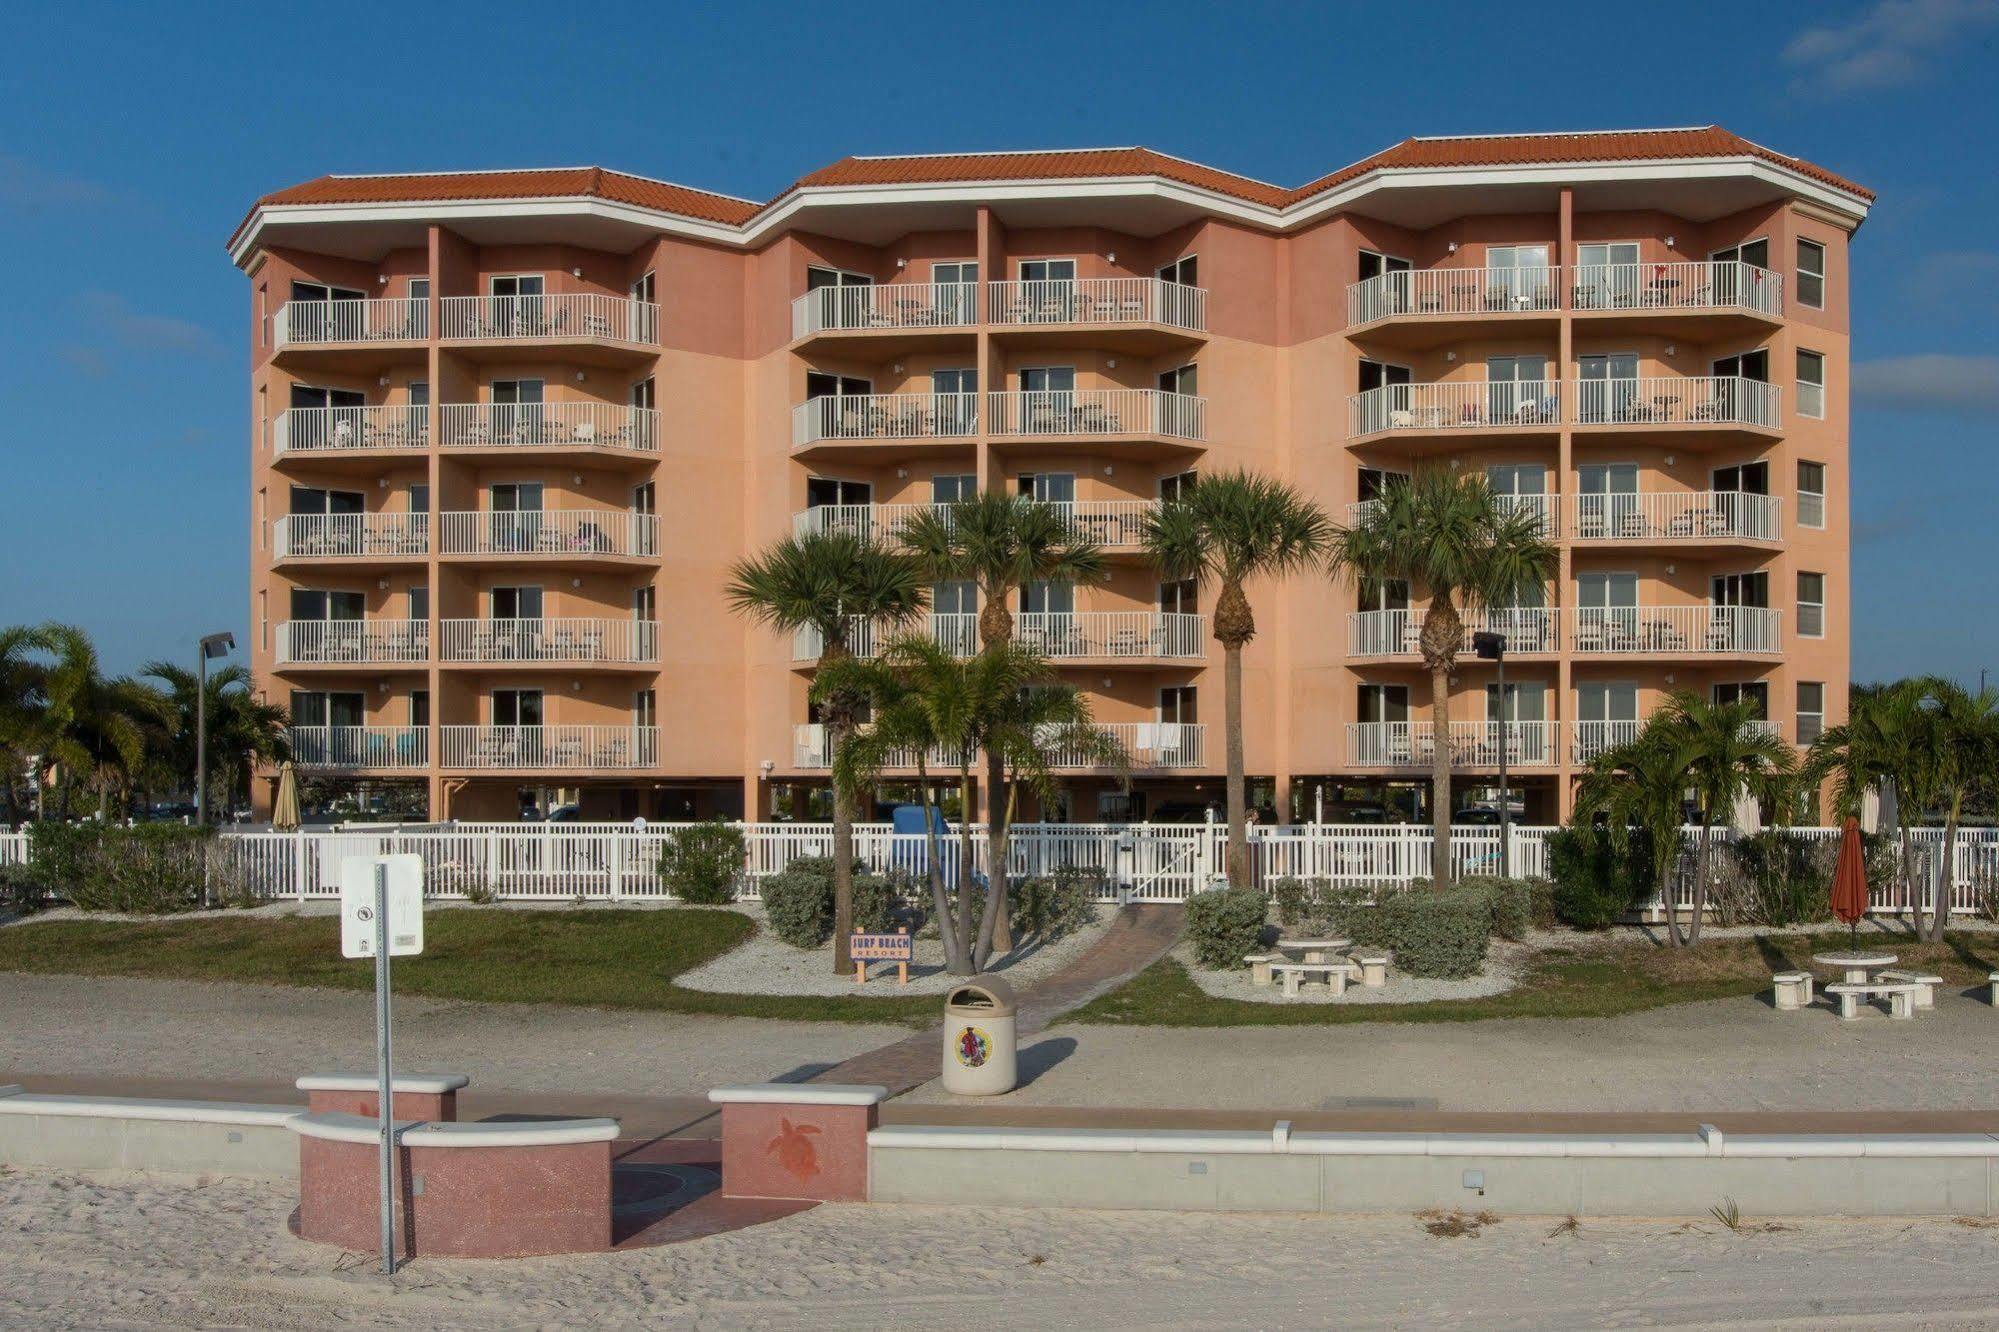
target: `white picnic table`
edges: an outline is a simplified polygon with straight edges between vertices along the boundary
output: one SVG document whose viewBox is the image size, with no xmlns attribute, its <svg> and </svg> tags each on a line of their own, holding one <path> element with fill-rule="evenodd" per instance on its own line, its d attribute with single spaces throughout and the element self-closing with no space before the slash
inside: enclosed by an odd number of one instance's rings
<svg viewBox="0 0 1999 1332">
<path fill-rule="evenodd" d="M 1332 955 L 1350 947 L 1352 940 L 1342 938 L 1327 938 L 1323 939 L 1281 939 L 1273 945 L 1277 950 L 1287 953 L 1295 952 L 1301 954 L 1301 960 L 1308 963 L 1325 963 L 1333 960 Z"/>
<path fill-rule="evenodd" d="M 1843 981 L 1848 984 L 1865 985 L 1870 981 L 1870 973 L 1895 966 L 1898 959 L 1895 954 L 1880 952 L 1835 952 L 1812 955 L 1811 962 L 1816 966 L 1838 969 L 1843 973 Z"/>
</svg>

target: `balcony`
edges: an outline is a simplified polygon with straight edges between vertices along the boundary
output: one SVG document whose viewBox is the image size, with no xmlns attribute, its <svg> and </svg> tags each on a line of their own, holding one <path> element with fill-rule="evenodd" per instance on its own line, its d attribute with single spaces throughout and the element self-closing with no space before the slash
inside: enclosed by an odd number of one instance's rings
<svg viewBox="0 0 1999 1332">
<path fill-rule="evenodd" d="M 1776 385 L 1737 376 L 1674 376 L 1571 380 L 1565 389 L 1571 423 L 1579 426 L 1637 430 L 1712 430 L 1743 428 L 1756 432 L 1774 432 L 1781 428 L 1780 390 Z"/>
<path fill-rule="evenodd" d="M 423 664 L 428 661 L 428 627 L 425 621 L 371 620 L 306 620 L 281 622 L 276 626 L 275 661 L 279 667 L 313 665 L 400 665 Z"/>
<path fill-rule="evenodd" d="M 1578 766 L 1588 764 L 1599 754 L 1637 739 L 1646 723 L 1636 719 L 1579 721 L 1571 723 L 1570 760 Z M 1781 723 L 1757 719 L 1749 724 L 1748 730 L 1782 737 Z"/>
<path fill-rule="evenodd" d="M 1551 266 L 1487 268 L 1449 268 L 1387 272 L 1348 286 L 1348 325 L 1350 333 L 1365 333 L 1371 340 L 1407 347 L 1433 346 L 1467 334 L 1473 325 L 1497 321 L 1510 325 L 1553 323 L 1559 307 L 1559 269 Z"/>
<path fill-rule="evenodd" d="M 441 302 L 441 337 L 461 354 L 482 360 L 516 355 L 521 347 L 565 347 L 565 358 L 608 363 L 627 362 L 649 356 L 658 344 L 658 305 L 605 294 L 573 293 L 563 294 L 444 297 Z"/>
<path fill-rule="evenodd" d="M 1496 632 L 1506 635 L 1508 657 L 1535 654 L 1550 654 L 1557 651 L 1557 610 L 1545 607 L 1520 607 L 1460 613 L 1465 631 L 1460 653 L 1472 652 L 1472 635 L 1481 632 Z M 1349 657 L 1421 658 L 1420 642 L 1426 609 L 1393 609 L 1349 613 Z"/>
<path fill-rule="evenodd" d="M 654 726 L 572 725 L 513 726 L 509 725 L 446 725 L 441 727 L 442 765 L 446 768 L 480 770 L 623 771 L 657 768 L 659 761 L 659 730 Z"/>
<path fill-rule="evenodd" d="M 1448 733 L 1449 764 L 1454 768 L 1498 768 L 1503 741 L 1508 769 L 1555 767 L 1559 762 L 1559 723 L 1548 721 L 1451 721 Z M 1427 721 L 1349 723 L 1347 727 L 1348 764 L 1356 767 L 1430 769 L 1436 758 L 1434 723 Z"/>
<path fill-rule="evenodd" d="M 1141 551 L 1147 519 L 1158 510 L 1158 500 L 1104 500 L 1047 503 L 1062 519 L 1071 541 L 1087 540 L 1112 553 Z M 794 515 L 794 535 L 802 537 L 814 533 L 844 532 L 883 541 L 895 541 L 903 525 L 920 512 L 935 512 L 949 529 L 953 521 L 951 504 L 893 504 L 885 505 L 828 505 L 811 507 Z"/>
<path fill-rule="evenodd" d="M 1015 642 L 1059 661 L 1115 662 L 1198 661 L 1205 658 L 1206 616 L 1148 611 L 1117 612 L 1020 613 L 1015 615 Z M 958 656 L 970 656 L 978 650 L 977 614 L 966 613 L 929 614 L 926 627 L 933 641 Z M 901 630 L 856 618 L 850 625 L 848 648 L 856 656 L 873 656 L 896 633 L 922 633 L 926 626 L 921 623 Z M 817 633 L 808 627 L 794 635 L 793 660 L 801 664 L 818 660 L 823 646 Z"/>
<path fill-rule="evenodd" d="M 1730 316 L 1745 325 L 1774 323 L 1783 317 L 1783 276 L 1770 270 L 1737 261 L 1685 261 L 1681 262 L 1584 265 L 1573 269 L 1572 303 L 1578 321 L 1604 324 L 1629 319 L 1643 319 L 1647 331 L 1715 334 L 1715 316 Z"/>
<path fill-rule="evenodd" d="M 486 451 L 498 456 L 564 455 L 589 454 L 601 457 L 627 457 L 649 464 L 659 451 L 656 409 L 589 401 L 520 404 L 512 403 L 445 404 L 442 408 L 442 445 L 452 451 Z"/>
<path fill-rule="evenodd" d="M 1204 767 L 1205 728 L 1203 724 L 1144 722 L 1136 723 L 1099 723 L 1094 729 L 1117 738 L 1127 753 L 1133 770 L 1187 769 Z M 827 728 L 818 724 L 805 724 L 794 727 L 794 766 L 801 769 L 825 769 L 831 767 L 831 747 Z M 1064 751 L 1059 745 L 1051 755 L 1051 766 L 1064 769 L 1085 770 L 1102 766 L 1081 752 Z M 937 746 L 924 757 L 930 770 L 956 767 L 956 754 Z M 917 765 L 914 749 L 896 750 L 884 766 L 896 769 L 912 769 Z"/>
<path fill-rule="evenodd" d="M 429 730 L 422 726 L 292 726 L 287 733 L 293 761 L 300 769 L 421 770 L 428 766 Z"/>
<path fill-rule="evenodd" d="M 329 560 L 365 562 L 420 557 L 428 554 L 429 515 L 421 512 L 376 512 L 372 513 L 294 514 L 273 520 L 273 559 L 278 562 Z"/>
<path fill-rule="evenodd" d="M 297 363 L 309 357 L 314 367 L 359 369 L 417 357 L 429 331 L 429 304 L 427 296 L 341 300 L 296 300 L 281 305 L 271 320 L 273 358 L 281 363 Z"/>
<path fill-rule="evenodd" d="M 1493 498 L 1497 507 L 1504 513 L 1527 512 L 1536 516 L 1542 534 L 1551 539 L 1559 533 L 1555 506 L 1557 497 L 1546 494 L 1495 494 Z M 1377 499 L 1353 503 L 1348 506 L 1348 526 L 1358 526 L 1380 507 L 1381 501 Z"/>
<path fill-rule="evenodd" d="M 1349 439 L 1384 434 L 1418 435 L 1465 432 L 1552 432 L 1559 420 L 1559 391 L 1555 381 L 1511 381 L 1457 380 L 1415 384 L 1391 384 L 1349 397 Z"/>
<path fill-rule="evenodd" d="M 866 346 L 876 355 L 887 355 L 909 346 L 938 344 L 938 334 L 960 333 L 964 342 L 978 322 L 978 283 L 906 283 L 830 286 L 809 291 L 792 302 L 792 335 L 795 340 L 816 339 L 830 351 L 841 345 Z"/>
<path fill-rule="evenodd" d="M 527 619 L 449 619 L 441 621 L 442 661 L 450 663 L 561 664 L 650 664 L 658 662 L 657 622 L 647 620 L 575 617 Z"/>
<path fill-rule="evenodd" d="M 424 450 L 428 445 L 429 411 L 421 405 L 291 408 L 279 414 L 272 424 L 272 448 L 274 457 L 281 460 L 293 455 L 310 454 L 313 461 L 336 460 L 353 454 L 372 461 L 382 455 Z"/>
<path fill-rule="evenodd" d="M 834 395 L 810 399 L 793 409 L 793 450 L 828 444 L 872 445 L 885 442 L 944 443 L 954 449 L 969 444 L 978 426 L 978 395 L 974 393 L 913 393 L 905 394 Z"/>
<path fill-rule="evenodd" d="M 1570 611 L 1572 650 L 1578 655 L 1605 656 L 1715 656 L 1774 655 L 1781 651 L 1781 611 L 1743 606 L 1682 605 L 1652 606 L 1577 607 Z"/>
<path fill-rule="evenodd" d="M 849 617 L 847 623 L 847 648 L 851 655 L 871 658 L 888 642 L 895 638 L 927 633 L 933 642 L 956 656 L 971 656 L 977 649 L 977 615 L 972 613 L 945 613 L 931 612 L 915 621 L 901 625 L 881 623 L 862 617 Z M 818 630 L 806 625 L 795 632 L 793 638 L 793 663 L 817 662 L 823 651 L 823 640 Z"/>
<path fill-rule="evenodd" d="M 1781 501 L 1778 497 L 1735 491 L 1688 491 L 1649 493 L 1597 493 L 1572 497 L 1572 538 L 1578 542 L 1678 543 L 1683 542 L 1729 543 L 1736 542 L 1775 544 L 1781 541 Z"/>
<path fill-rule="evenodd" d="M 530 511 L 455 511 L 441 514 L 440 554 L 457 557 L 486 557 L 563 565 L 655 557 L 658 550 L 658 517 L 621 510 L 534 510 Z"/>
<path fill-rule="evenodd" d="M 995 438 L 1042 440 L 1058 438 L 1148 441 L 1198 443 L 1206 441 L 1206 398 L 1152 389 L 1103 389 L 1059 391 L 995 391 L 988 394 L 988 433 Z"/>
<path fill-rule="evenodd" d="M 1154 278 L 1090 278 L 991 282 L 987 284 L 987 319 L 998 336 L 1032 335 L 1034 345 L 1080 347 L 1148 354 L 1199 341 L 1208 328 L 1206 289 Z"/>
</svg>

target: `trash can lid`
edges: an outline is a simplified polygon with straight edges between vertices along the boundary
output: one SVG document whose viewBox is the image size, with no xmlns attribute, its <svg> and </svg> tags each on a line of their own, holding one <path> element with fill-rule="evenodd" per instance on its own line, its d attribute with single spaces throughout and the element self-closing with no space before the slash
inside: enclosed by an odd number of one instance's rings
<svg viewBox="0 0 1999 1332">
<path fill-rule="evenodd" d="M 1011 1016 L 1016 1012 L 1017 998 L 1011 984 L 999 975 L 981 973 L 958 983 L 947 995 L 947 1013 L 982 1017 Z"/>
</svg>

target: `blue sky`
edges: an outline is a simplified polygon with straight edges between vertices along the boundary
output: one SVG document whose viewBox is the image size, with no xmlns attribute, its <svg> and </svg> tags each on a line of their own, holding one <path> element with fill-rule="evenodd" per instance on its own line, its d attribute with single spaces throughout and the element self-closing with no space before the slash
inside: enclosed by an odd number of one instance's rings
<svg viewBox="0 0 1999 1332">
<path fill-rule="evenodd" d="M 116 670 L 164 653 L 189 657 L 198 634 L 246 622 L 247 297 L 221 243 L 258 193 L 322 173 L 596 163 L 762 200 L 810 169 L 847 154 L 1139 143 L 1289 186 L 1411 135 L 1718 123 L 1873 186 L 1881 201 L 1855 243 L 1855 677 L 1938 670 L 1971 679 L 1999 662 L 1999 485 L 1990 462 L 1999 423 L 1999 183 L 1998 0 L 1888 0 L 1854 5 L 1679 7 L 1670 26 L 1645 13 L 1578 23 L 1568 7 L 1514 3 L 1496 27 L 1491 6 L 1425 6 L 1420 24 L 1323 5 L 1014 5 L 847 24 L 833 5 L 379 5 L 220 7 L 75 3 L 16 10 L 0 101 L 0 240 L 11 260 L 0 328 L 0 528 L 8 537 L 0 623 L 56 617 L 84 624 Z"/>
</svg>

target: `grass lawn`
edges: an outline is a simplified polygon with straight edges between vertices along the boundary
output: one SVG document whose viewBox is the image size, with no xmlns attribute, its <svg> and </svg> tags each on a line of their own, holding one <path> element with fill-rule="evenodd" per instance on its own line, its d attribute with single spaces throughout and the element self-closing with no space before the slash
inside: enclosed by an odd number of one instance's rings
<svg viewBox="0 0 1999 1332">
<path fill-rule="evenodd" d="M 643 911 L 540 911 L 449 909 L 426 913 L 424 955 L 395 959 L 393 977 L 397 994 L 480 1002 L 561 1004 L 769 1018 L 927 1024 L 938 1016 L 936 998 L 860 998 L 715 994 L 678 987 L 672 978 L 733 948 L 755 933 L 755 922 L 733 911 L 681 908 Z M 337 916 L 224 918 L 146 922 L 73 921 L 31 922 L 0 930 L 0 971 L 219 981 L 373 991 L 373 966 L 340 957 Z"/>
<path fill-rule="evenodd" d="M 1064 1022 L 1199 1027 L 1402 1022 L 1470 1021 L 1501 1018 L 1607 1017 L 1677 1004 L 1757 994 L 1768 989 L 1773 971 L 1801 969 L 1813 953 L 1841 949 L 1845 939 L 1828 935 L 1771 935 L 1706 941 L 1694 950 L 1677 950 L 1640 941 L 1604 946 L 1546 948 L 1537 954 L 1519 986 L 1503 994 L 1482 998 L 1413 1004 L 1268 1004 L 1212 997 L 1198 987 L 1178 960 L 1164 958 L 1119 988 L 1066 1016 Z M 1999 935 L 1953 933 L 1944 945 L 1870 941 L 1896 954 L 1902 967 L 1925 969 L 1955 987 L 1982 986 L 1999 964 Z"/>
</svg>

